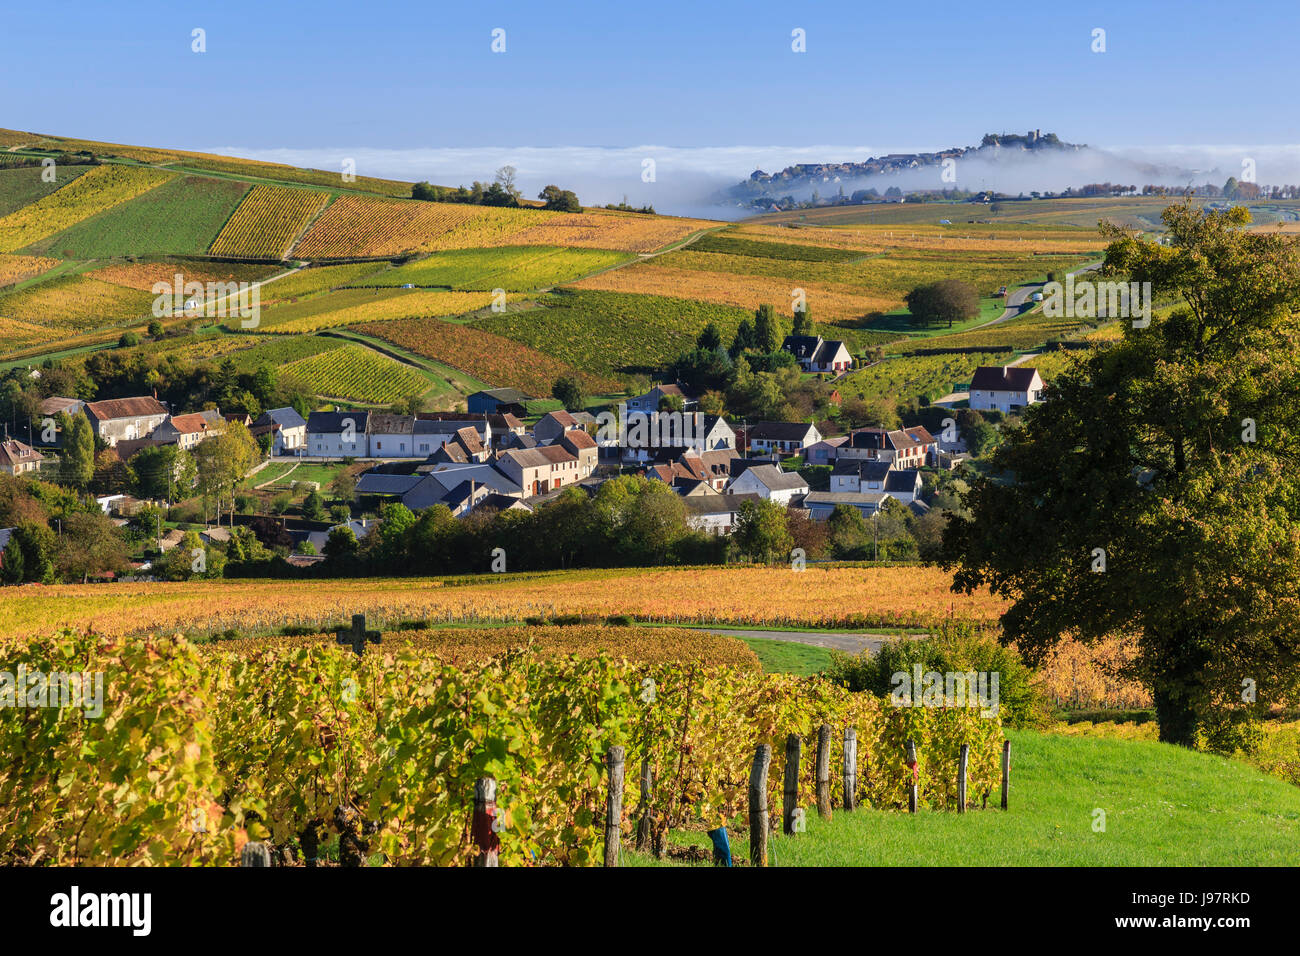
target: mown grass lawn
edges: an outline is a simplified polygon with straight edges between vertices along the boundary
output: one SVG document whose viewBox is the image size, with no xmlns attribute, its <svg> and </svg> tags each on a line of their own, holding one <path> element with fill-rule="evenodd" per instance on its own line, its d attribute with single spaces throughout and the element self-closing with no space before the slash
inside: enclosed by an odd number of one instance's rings
<svg viewBox="0 0 1300 956">
<path fill-rule="evenodd" d="M 978 810 L 960 816 L 949 812 L 840 811 L 826 824 L 809 812 L 806 832 L 792 837 L 775 836 L 769 841 L 771 866 L 1292 866 L 1300 864 L 1300 789 L 1261 773 L 1245 763 L 1155 743 L 1009 731 L 1013 754 L 1010 811 Z M 684 865 L 624 850 L 623 865 Z M 673 832 L 669 843 L 711 846 L 704 832 Z M 732 858 L 748 864 L 748 841 L 745 834 L 732 834 Z M 1105 812 L 1105 832 L 1094 831 L 1097 809 Z M 990 806 L 997 805 L 997 794 L 990 794 Z"/>
<path fill-rule="evenodd" d="M 831 653 L 827 648 L 790 641 L 748 637 L 740 637 L 740 639 L 754 651 L 765 673 L 788 673 L 800 676 L 807 676 L 821 671 L 830 663 Z"/>
</svg>

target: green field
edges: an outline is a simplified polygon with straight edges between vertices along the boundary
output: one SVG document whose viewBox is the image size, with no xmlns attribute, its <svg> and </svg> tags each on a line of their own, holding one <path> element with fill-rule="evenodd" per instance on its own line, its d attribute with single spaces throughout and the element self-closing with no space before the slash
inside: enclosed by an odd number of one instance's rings
<svg viewBox="0 0 1300 956">
<path fill-rule="evenodd" d="M 321 294 L 347 285 L 363 277 L 382 274 L 388 267 L 387 263 L 372 263 L 367 263 L 327 266 L 302 269 L 284 278 L 263 287 L 260 293 L 263 305 L 281 302 L 289 302 Z"/>
<path fill-rule="evenodd" d="M 358 344 L 346 344 L 341 347 L 303 358 L 283 366 L 283 371 L 302 381 L 317 394 L 323 397 L 376 404 L 391 403 L 428 391 L 432 384 L 415 369 Z"/>
<path fill-rule="evenodd" d="M 263 339 L 250 347 L 231 352 L 228 356 L 240 372 L 251 372 L 264 364 L 277 368 L 340 348 L 345 344 L 340 340 L 311 335 L 286 337 L 270 336 L 257 338 Z M 230 335 L 237 339 L 244 336 Z"/>
<path fill-rule="evenodd" d="M 1163 744 L 1007 731 L 1013 745 L 1010 810 L 974 810 L 961 815 L 949 812 L 839 811 L 827 823 L 808 813 L 806 833 L 769 840 L 771 866 L 1292 866 L 1300 864 L 1300 790 L 1244 763 Z M 674 831 L 669 844 L 710 846 L 704 832 Z M 733 859 L 748 862 L 748 840 L 738 831 L 731 836 Z M 657 860 L 625 850 L 623 865 L 655 865 Z M 1095 832 L 1096 810 L 1105 811 L 1105 832 Z"/>
<path fill-rule="evenodd" d="M 550 246 L 528 246 L 457 250 L 435 253 L 431 257 L 355 281 L 353 285 L 401 286 L 407 283 L 422 287 L 439 287 L 471 291 L 490 291 L 500 288 L 506 291 L 527 291 L 554 286 L 635 258 L 631 253 L 586 249 L 568 249 Z"/>
<path fill-rule="evenodd" d="M 698 240 L 690 245 L 690 249 L 700 252 L 716 253 L 749 257 L 768 258 L 806 262 L 848 262 L 866 257 L 866 252 L 813 245 L 752 240 L 724 233 L 713 233 Z"/>
<path fill-rule="evenodd" d="M 904 403 L 915 397 L 924 396 L 933 401 L 948 393 L 954 382 L 967 382 L 977 367 L 983 366 L 1004 365 L 1013 357 L 1010 351 L 890 357 L 874 365 L 855 371 L 836 384 L 843 397 L 855 396 L 865 398 L 889 398 L 898 403 Z"/>
<path fill-rule="evenodd" d="M 696 337 L 710 321 L 716 324 L 725 342 L 730 343 L 740 320 L 753 317 L 748 309 L 696 301 L 626 293 L 566 290 L 540 298 L 541 309 L 495 315 L 473 322 L 473 327 L 488 330 L 523 343 L 578 367 L 604 374 L 666 363 L 694 345 Z"/>
<path fill-rule="evenodd" d="M 967 332 L 943 336 L 936 339 L 909 339 L 893 343 L 885 348 L 886 353 L 908 354 L 921 350 L 939 349 L 952 350 L 959 349 L 1004 350 L 1021 351 L 1039 347 L 1050 341 L 1074 338 L 1090 330 L 1094 323 L 1074 318 L 1050 318 L 1043 316 L 1040 309 L 992 326 Z"/>
<path fill-rule="evenodd" d="M 42 182 L 42 167 L 0 169 L 0 218 L 44 197 L 93 167 L 87 166 L 64 166 L 56 170 L 56 181 L 52 183 Z"/>
<path fill-rule="evenodd" d="M 39 254 L 50 253 L 84 259 L 167 253 L 189 255 L 203 254 L 239 203 L 248 188 L 247 184 L 232 181 L 195 177 L 177 177 L 128 202 L 112 208 L 32 245 L 31 250 Z"/>
</svg>

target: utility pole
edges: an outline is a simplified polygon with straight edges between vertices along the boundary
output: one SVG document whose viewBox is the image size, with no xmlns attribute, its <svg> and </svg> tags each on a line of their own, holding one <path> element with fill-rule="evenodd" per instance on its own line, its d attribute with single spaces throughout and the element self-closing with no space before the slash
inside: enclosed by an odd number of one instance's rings
<svg viewBox="0 0 1300 956">
<path fill-rule="evenodd" d="M 874 541 L 874 547 L 875 555 L 874 560 L 877 564 L 879 560 L 878 545 L 878 523 L 879 509 L 880 505 L 878 504 L 876 510 L 873 515 Z"/>
</svg>

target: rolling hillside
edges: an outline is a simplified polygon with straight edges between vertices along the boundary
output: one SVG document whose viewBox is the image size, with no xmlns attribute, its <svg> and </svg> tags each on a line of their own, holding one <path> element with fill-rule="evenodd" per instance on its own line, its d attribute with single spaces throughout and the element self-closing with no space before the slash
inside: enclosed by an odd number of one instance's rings
<svg viewBox="0 0 1300 956">
<path fill-rule="evenodd" d="M 408 183 L 182 151 L 0 130 L 4 161 L 0 180 L 0 362 L 37 362 L 52 354 L 113 346 L 125 331 L 140 333 L 153 317 L 152 282 L 259 282 L 260 314 L 254 326 L 213 312 L 165 319 L 172 334 L 224 327 L 226 334 L 300 337 L 359 328 L 351 369 L 374 368 L 374 377 L 349 373 L 344 396 L 321 358 L 306 366 L 323 402 L 333 397 L 377 405 L 418 384 L 389 370 L 382 349 L 397 349 L 418 366 L 426 398 L 439 407 L 454 407 L 469 380 L 545 394 L 557 374 L 575 374 L 599 394 L 616 394 L 638 375 L 654 374 L 685 349 L 710 321 L 728 338 L 753 308 L 771 302 L 788 322 L 794 302 L 802 296 L 823 336 L 843 339 L 858 357 L 882 344 L 891 355 L 934 350 L 933 331 L 909 329 L 902 299 L 915 285 L 941 278 L 967 279 L 985 296 L 984 313 L 998 315 L 997 287 L 1034 281 L 1095 259 L 1102 242 L 1094 230 L 1071 225 L 1059 209 L 1029 225 L 1004 215 L 995 223 L 966 223 L 946 209 L 906 203 L 910 223 L 889 207 L 855 207 L 857 219 L 823 210 L 733 224 L 599 209 L 570 213 L 412 200 Z M 1027 317 L 947 338 L 942 347 L 1008 354 L 1090 331 L 1077 323 L 1064 327 Z M 866 376 L 846 392 L 867 397 L 889 387 L 904 401 L 916 382 L 941 389 L 941 377 L 970 363 L 930 362 L 929 372 Z M 57 181 L 44 182 L 40 162 L 54 157 Z M 199 296 L 211 306 L 223 299 L 210 290 Z"/>
</svg>

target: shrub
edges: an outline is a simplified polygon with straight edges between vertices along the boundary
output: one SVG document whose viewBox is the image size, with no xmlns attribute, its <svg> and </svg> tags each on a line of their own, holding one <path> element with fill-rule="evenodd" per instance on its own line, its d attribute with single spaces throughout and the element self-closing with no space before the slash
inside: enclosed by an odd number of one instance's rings
<svg viewBox="0 0 1300 956">
<path fill-rule="evenodd" d="M 831 663 L 824 673 L 828 678 L 852 691 L 866 691 L 888 697 L 896 686 L 894 675 L 900 673 L 912 674 L 918 664 L 924 672 L 979 672 L 999 675 L 998 694 L 999 715 L 1004 726 L 1016 728 L 1044 726 L 1049 722 L 1048 707 L 1040 691 L 1032 682 L 1035 674 L 1021 661 L 1017 652 L 998 643 L 991 633 L 968 624 L 944 622 L 933 634 L 917 639 L 904 638 L 885 644 L 875 655 L 865 652 L 857 656 L 833 653 Z"/>
</svg>

